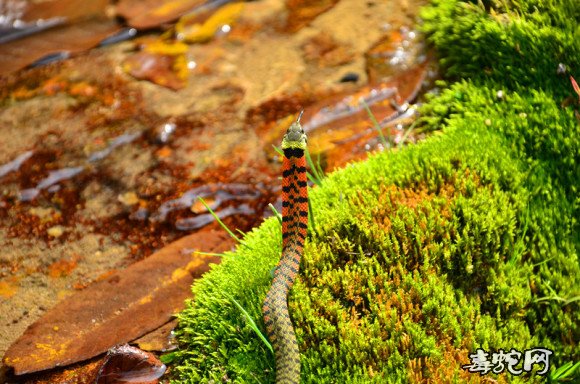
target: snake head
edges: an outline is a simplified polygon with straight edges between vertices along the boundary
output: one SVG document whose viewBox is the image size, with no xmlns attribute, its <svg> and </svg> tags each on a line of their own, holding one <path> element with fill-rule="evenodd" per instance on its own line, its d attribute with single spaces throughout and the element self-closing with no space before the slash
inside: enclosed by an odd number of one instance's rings
<svg viewBox="0 0 580 384">
<path fill-rule="evenodd" d="M 288 128 L 287 132 L 284 137 L 282 143 L 282 149 L 292 148 L 296 148 L 304 150 L 306 149 L 307 141 L 307 137 L 300 123 L 300 119 L 302 115 L 303 111 L 302 111 L 296 121 Z"/>
</svg>

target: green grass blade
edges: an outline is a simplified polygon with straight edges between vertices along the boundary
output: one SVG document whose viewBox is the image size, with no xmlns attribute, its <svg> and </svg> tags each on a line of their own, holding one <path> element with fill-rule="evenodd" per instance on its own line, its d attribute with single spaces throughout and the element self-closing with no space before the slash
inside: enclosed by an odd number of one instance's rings
<svg viewBox="0 0 580 384">
<path fill-rule="evenodd" d="M 549 377 L 549 382 L 554 383 L 567 382 L 571 382 L 577 375 L 577 371 L 580 366 L 580 361 L 574 364 L 571 360 L 569 362 L 553 370 Z"/>
<path fill-rule="evenodd" d="M 278 147 L 274 145 L 272 145 L 272 146 L 277 153 L 281 156 L 284 157 L 284 154 L 282 150 Z"/>
<path fill-rule="evenodd" d="M 269 205 L 268 205 L 274 214 L 274 215 L 278 220 L 281 226 L 282 224 L 282 216 L 273 205 L 274 204 L 269 203 Z"/>
<path fill-rule="evenodd" d="M 398 148 L 401 148 L 410 135 L 414 129 L 418 122 L 418 120 L 417 120 L 413 122 L 405 132 L 397 145 Z"/>
<path fill-rule="evenodd" d="M 566 378 L 570 377 L 570 379 L 575 378 L 573 377 L 578 376 L 577 373 L 580 373 L 580 361 L 574 364 L 570 360 L 570 362 L 563 367 L 565 367 L 560 374 L 559 378 Z M 575 375 L 572 377 L 570 376 Z"/>
<path fill-rule="evenodd" d="M 273 354 L 273 349 L 270 343 L 269 342 L 259 329 L 254 321 L 246 310 L 231 296 L 227 293 L 226 292 L 222 292 L 225 296 L 229 298 L 238 308 L 242 313 L 248 322 L 249 325 L 268 348 Z"/>
<path fill-rule="evenodd" d="M 217 215 L 207 204 L 202 197 L 198 197 L 199 201 L 201 202 L 214 218 L 227 233 L 238 242 L 238 243 L 243 244 L 242 240 L 235 235 L 221 220 Z"/>
<path fill-rule="evenodd" d="M 309 225 L 309 229 L 311 229 L 310 233 L 313 234 L 317 233 L 316 232 L 315 220 L 311 204 L 310 200 L 308 200 L 308 209 L 309 213 L 308 217 Z"/>
<path fill-rule="evenodd" d="M 391 147 L 390 143 L 383 134 L 382 130 L 379 124 L 374 115 L 370 109 L 367 103 L 363 100 L 361 100 L 361 102 L 373 124 L 374 128 L 375 127 L 379 134 L 380 140 L 383 145 L 387 149 Z"/>
<path fill-rule="evenodd" d="M 557 256 L 553 256 L 540 262 L 532 265 L 532 267 L 536 267 L 545 263 L 546 263 L 551 260 L 555 258 Z"/>
<path fill-rule="evenodd" d="M 322 179 L 326 176 L 323 169 L 322 168 L 320 158 L 321 154 L 319 151 L 317 154 L 317 160 L 316 165 L 317 171 L 321 178 Z"/>
<path fill-rule="evenodd" d="M 321 185 L 319 180 L 314 177 L 310 172 L 307 172 L 307 177 L 310 181 L 316 185 L 320 186 Z"/>
<path fill-rule="evenodd" d="M 174 352 L 168 352 L 170 353 L 161 354 L 163 355 L 159 356 L 159 360 L 164 364 L 167 364 L 172 363 L 176 356 L 176 353 Z"/>
<path fill-rule="evenodd" d="M 198 251 L 194 251 L 191 253 L 197 254 L 210 256 L 227 257 L 228 255 L 224 253 L 216 253 L 206 252 Z"/>
<path fill-rule="evenodd" d="M 305 153 L 307 162 L 310 169 L 311 176 L 310 179 L 313 183 L 319 186 L 322 184 L 322 179 L 323 181 L 324 176 L 323 172 L 319 171 L 315 165 L 311 157 L 310 153 L 308 149 L 306 149 Z"/>
</svg>

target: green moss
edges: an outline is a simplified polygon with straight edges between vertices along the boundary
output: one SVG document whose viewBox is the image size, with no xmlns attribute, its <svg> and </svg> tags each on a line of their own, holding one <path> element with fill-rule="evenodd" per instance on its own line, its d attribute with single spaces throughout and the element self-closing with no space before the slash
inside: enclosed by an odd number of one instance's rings
<svg viewBox="0 0 580 384">
<path fill-rule="evenodd" d="M 452 0 L 437 0 L 424 10 L 425 28 L 448 69 L 445 90 L 428 100 L 422 110 L 422 129 L 435 132 L 427 141 L 403 149 L 375 155 L 331 175 L 310 192 L 317 230 L 310 229 L 299 277 L 288 300 L 301 352 L 303 383 L 366 383 L 434 381 L 477 381 L 479 376 L 461 370 L 473 349 L 523 349 L 542 346 L 554 349 L 553 366 L 580 359 L 580 331 L 579 316 L 580 276 L 578 222 L 580 201 L 578 197 L 580 127 L 571 107 L 560 106 L 563 97 L 573 95 L 567 79 L 555 76 L 555 63 L 564 58 L 572 70 L 580 64 L 578 28 L 561 15 L 579 13 L 576 2 L 543 2 L 535 8 L 530 0 L 509 10 L 489 4 L 486 9 Z M 274 380 L 274 360 L 270 351 L 250 327 L 236 305 L 223 292 L 235 298 L 264 330 L 260 308 L 280 254 L 280 223 L 271 218 L 245 238 L 246 247 L 240 247 L 193 286 L 195 297 L 181 314 L 174 377 L 177 382 L 202 383 L 217 382 L 268 383 Z M 538 376 L 517 378 L 505 374 L 494 378 L 518 382 L 543 382 Z M 488 62 L 489 70 L 477 70 Z M 457 75 L 466 79 L 453 82 Z"/>
<path fill-rule="evenodd" d="M 566 65 L 573 75 L 580 75 L 580 29 L 577 24 L 580 19 L 580 2 L 573 0 L 545 0 L 491 1 L 487 8 L 479 2 L 465 2 L 457 0 L 431 0 L 432 6 L 425 7 L 420 14 L 425 22 L 423 28 L 429 39 L 436 47 L 448 77 L 469 78 L 476 81 L 491 80 L 506 89 L 534 87 L 552 91 L 559 97 L 565 94 L 560 84 L 564 78 L 556 74 L 559 62 Z"/>
</svg>

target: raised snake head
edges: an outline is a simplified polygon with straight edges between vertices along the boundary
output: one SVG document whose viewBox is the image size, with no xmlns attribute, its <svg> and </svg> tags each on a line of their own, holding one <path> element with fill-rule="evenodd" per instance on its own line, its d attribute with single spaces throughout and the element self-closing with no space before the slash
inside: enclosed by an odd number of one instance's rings
<svg viewBox="0 0 580 384">
<path fill-rule="evenodd" d="M 287 132 L 284 137 L 282 143 L 282 149 L 292 148 L 296 148 L 306 150 L 307 142 L 307 137 L 300 123 L 300 119 L 302 115 L 303 111 L 302 111 L 296 121 L 288 128 Z"/>
</svg>

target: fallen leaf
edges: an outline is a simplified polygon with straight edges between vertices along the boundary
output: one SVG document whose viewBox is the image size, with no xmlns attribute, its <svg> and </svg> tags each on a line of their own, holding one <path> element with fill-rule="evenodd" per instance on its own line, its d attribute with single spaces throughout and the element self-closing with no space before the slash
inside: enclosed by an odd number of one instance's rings
<svg viewBox="0 0 580 384">
<path fill-rule="evenodd" d="M 186 44 L 179 42 L 168 42 L 161 40 L 156 39 L 147 43 L 144 48 L 143 51 L 148 53 L 161 55 L 174 56 L 179 56 L 184 54 L 188 51 L 188 47 Z"/>
</svg>

